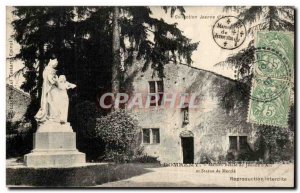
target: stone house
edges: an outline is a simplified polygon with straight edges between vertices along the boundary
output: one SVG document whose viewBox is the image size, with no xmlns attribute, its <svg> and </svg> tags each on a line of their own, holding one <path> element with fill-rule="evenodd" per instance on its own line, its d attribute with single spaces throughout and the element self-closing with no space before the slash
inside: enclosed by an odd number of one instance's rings
<svg viewBox="0 0 300 193">
<path fill-rule="evenodd" d="M 235 80 L 223 76 L 212 72 L 184 65 L 171 63 L 166 65 L 164 69 L 165 75 L 163 79 L 159 78 L 151 69 L 141 72 L 142 65 L 138 65 L 128 73 L 132 80 L 131 93 L 195 93 L 199 99 L 199 108 L 195 109 L 189 109 L 189 106 L 185 104 L 182 108 L 165 108 L 158 102 L 151 104 L 149 108 L 135 108 L 130 110 L 137 118 L 141 127 L 142 139 L 142 144 L 145 154 L 156 157 L 163 163 L 202 163 L 209 159 L 213 159 L 214 161 L 225 160 L 229 152 L 237 153 L 245 148 L 253 148 L 254 138 L 254 131 L 251 124 L 246 123 L 247 107 L 240 109 L 236 109 L 232 112 L 228 112 L 220 106 L 217 92 L 227 84 L 234 84 Z"/>
</svg>

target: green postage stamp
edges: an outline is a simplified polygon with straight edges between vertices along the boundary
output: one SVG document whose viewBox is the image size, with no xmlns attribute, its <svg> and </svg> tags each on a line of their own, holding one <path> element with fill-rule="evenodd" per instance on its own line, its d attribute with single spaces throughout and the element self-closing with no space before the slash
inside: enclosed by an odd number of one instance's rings
<svg viewBox="0 0 300 193">
<path fill-rule="evenodd" d="M 249 103 L 248 116 L 248 121 L 252 123 L 282 127 L 288 127 L 288 122 L 291 93 L 291 87 L 293 84 L 294 49 L 293 41 L 293 34 L 289 33 L 274 31 L 269 32 L 258 32 L 255 41 L 255 62 L 253 68 L 253 74 L 251 91 L 251 95 Z"/>
</svg>

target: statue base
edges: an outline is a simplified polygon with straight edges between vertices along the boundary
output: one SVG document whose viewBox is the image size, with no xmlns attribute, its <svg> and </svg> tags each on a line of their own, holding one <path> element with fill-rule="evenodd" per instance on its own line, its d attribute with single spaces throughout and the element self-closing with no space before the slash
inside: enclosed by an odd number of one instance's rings
<svg viewBox="0 0 300 193">
<path fill-rule="evenodd" d="M 73 131 L 69 123 L 62 124 L 55 122 L 48 121 L 39 126 L 37 131 L 34 135 L 34 145 L 33 149 L 31 153 L 25 155 L 25 165 L 29 167 L 69 167 L 82 166 L 86 164 L 85 158 L 85 154 L 80 152 L 76 148 L 76 135 Z"/>
</svg>

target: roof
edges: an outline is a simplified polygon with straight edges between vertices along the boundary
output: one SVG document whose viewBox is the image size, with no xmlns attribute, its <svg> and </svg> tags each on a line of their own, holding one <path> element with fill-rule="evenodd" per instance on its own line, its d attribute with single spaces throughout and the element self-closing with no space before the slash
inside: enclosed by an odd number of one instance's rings
<svg viewBox="0 0 300 193">
<path fill-rule="evenodd" d="M 234 82 L 237 82 L 237 80 L 233 79 L 230 78 L 214 72 L 212 71 L 207 70 L 192 66 L 187 64 L 181 63 L 178 64 L 183 65 L 184 65 L 190 68 L 200 71 L 210 73 L 221 78 Z"/>
<path fill-rule="evenodd" d="M 30 95 L 27 93 L 23 91 L 22 90 L 15 87 L 9 84 L 6 84 L 6 87 L 13 90 L 19 94 L 23 95 L 23 96 L 28 98 L 29 99 L 30 99 Z"/>
</svg>

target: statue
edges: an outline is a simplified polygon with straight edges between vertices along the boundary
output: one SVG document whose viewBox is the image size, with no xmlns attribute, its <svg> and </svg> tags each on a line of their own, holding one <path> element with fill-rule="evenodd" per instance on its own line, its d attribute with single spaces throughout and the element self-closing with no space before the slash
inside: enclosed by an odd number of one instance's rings
<svg viewBox="0 0 300 193">
<path fill-rule="evenodd" d="M 62 124 L 66 123 L 67 122 L 68 112 L 69 102 L 69 98 L 67 94 L 67 89 L 72 89 L 76 87 L 76 85 L 74 84 L 72 84 L 66 81 L 66 77 L 64 75 L 60 75 L 58 79 L 58 83 L 57 84 L 58 88 L 57 93 L 57 97 L 58 99 L 56 104 L 59 109 L 58 108 L 59 119 Z"/>
<path fill-rule="evenodd" d="M 68 114 L 69 100 L 67 93 L 67 90 L 77 86 L 66 81 L 66 77 L 63 75 L 57 76 L 55 68 L 56 68 L 58 63 L 56 59 L 50 61 L 43 72 L 43 81 L 40 108 L 35 117 L 38 123 L 38 128 L 34 136 L 34 146 L 32 152 L 25 155 L 25 165 L 31 167 L 64 167 L 85 166 L 85 154 L 80 152 L 76 148 L 76 135 L 71 126 L 67 121 Z"/>
<path fill-rule="evenodd" d="M 54 60 L 50 60 L 48 64 L 43 72 L 43 82 L 41 100 L 40 104 L 40 108 L 35 117 L 38 123 L 42 123 L 48 120 L 56 122 L 59 122 L 63 124 L 67 122 L 68 109 L 69 103 L 69 99 L 67 93 L 67 89 L 75 88 L 77 86 L 74 84 L 72 84 L 66 81 L 66 76 L 62 75 L 58 78 L 55 68 L 56 68 L 58 63 L 56 59 Z"/>
</svg>

